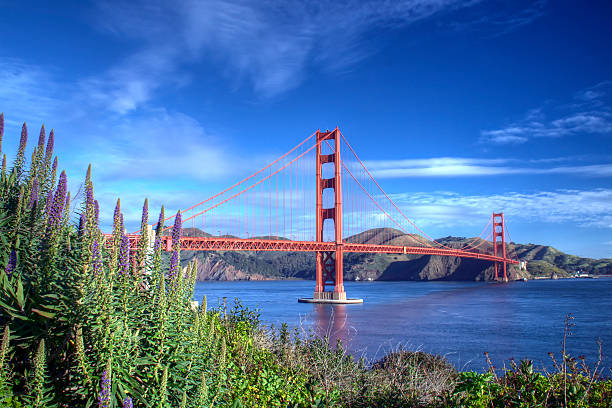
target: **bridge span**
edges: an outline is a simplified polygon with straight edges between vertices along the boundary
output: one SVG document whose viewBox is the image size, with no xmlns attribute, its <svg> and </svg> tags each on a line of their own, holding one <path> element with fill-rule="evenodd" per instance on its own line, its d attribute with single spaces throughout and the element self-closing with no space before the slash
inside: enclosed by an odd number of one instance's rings
<svg viewBox="0 0 612 408">
<path fill-rule="evenodd" d="M 275 161 L 232 186 L 172 216 L 164 218 L 163 211 L 159 222 L 127 236 L 132 251 L 147 250 L 155 245 L 166 251 L 263 251 L 314 252 L 316 256 L 316 282 L 312 301 L 348 303 L 343 283 L 343 253 L 376 253 L 447 256 L 478 259 L 493 262 L 495 280 L 508 281 L 508 265 L 519 264 L 518 258 L 510 256 L 509 239 L 503 213 L 494 213 L 480 235 L 457 249 L 435 240 L 422 231 L 383 189 L 357 155 L 338 128 L 331 131 L 317 131 Z M 107 234 L 107 245 L 117 245 L 116 239 L 126 233 L 118 230 L 116 221 L 113 234 Z M 363 231 L 377 230 L 375 239 Z M 164 226 L 166 221 L 174 219 L 174 226 Z M 183 234 L 181 230 L 190 228 L 190 234 Z M 143 215 L 143 226 L 148 225 Z"/>
</svg>

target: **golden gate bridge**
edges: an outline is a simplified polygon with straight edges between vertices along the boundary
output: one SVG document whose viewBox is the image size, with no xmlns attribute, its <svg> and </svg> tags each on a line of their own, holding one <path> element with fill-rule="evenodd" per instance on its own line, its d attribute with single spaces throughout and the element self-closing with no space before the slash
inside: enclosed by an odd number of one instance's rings
<svg viewBox="0 0 612 408">
<path fill-rule="evenodd" d="M 224 190 L 180 212 L 184 232 L 180 238 L 179 249 L 191 251 L 257 251 L 316 252 L 316 283 L 312 302 L 351 303 L 351 299 L 347 299 L 343 283 L 343 253 L 372 253 L 430 255 L 480 259 L 493 262 L 495 280 L 508 281 L 508 264 L 519 264 L 516 254 L 510 256 L 507 243 L 507 230 L 502 213 L 494 213 L 480 235 L 457 247 L 438 242 L 421 230 L 401 209 L 381 187 L 338 128 L 331 131 L 316 131 L 286 153 L 261 169 Z M 172 251 L 173 245 L 168 226 L 162 230 L 161 242 L 165 251 Z M 141 230 L 128 235 L 131 249 L 136 250 L 140 246 Z M 165 221 L 173 219 L 177 215 L 168 217 Z M 153 229 L 149 226 L 149 238 Z"/>
</svg>

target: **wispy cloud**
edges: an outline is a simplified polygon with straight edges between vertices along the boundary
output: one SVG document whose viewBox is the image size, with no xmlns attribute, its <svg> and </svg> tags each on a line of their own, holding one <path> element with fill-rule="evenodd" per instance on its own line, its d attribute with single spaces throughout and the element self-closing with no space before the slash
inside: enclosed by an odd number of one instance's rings
<svg viewBox="0 0 612 408">
<path fill-rule="evenodd" d="M 37 66 L 27 64 L 17 59 L 0 58 L 0 102 L 0 106 L 11 109 L 11 114 L 6 119 L 9 124 L 17 124 L 16 118 L 22 119 L 26 118 L 31 121 L 41 122 L 45 119 L 53 116 L 58 108 L 65 103 L 55 95 L 61 94 L 59 85 L 53 78 L 52 73 Z"/>
<path fill-rule="evenodd" d="M 460 31 L 469 30 L 477 30 L 482 31 L 486 30 L 488 36 L 496 37 L 517 29 L 523 26 L 531 23 L 544 15 L 548 0 L 538 0 L 529 2 L 525 8 L 517 8 L 517 2 L 488 2 L 483 5 L 483 10 L 468 10 L 463 19 L 459 19 L 451 22 L 450 26 Z"/>
<path fill-rule="evenodd" d="M 610 211 L 610 204 L 612 200 L 612 190 L 603 188 L 591 190 L 559 190 L 534 193 L 523 193 L 513 192 L 491 195 L 463 195 L 454 192 L 412 193 L 393 194 L 391 198 L 405 210 L 406 214 L 416 220 L 420 224 L 426 226 L 472 225 L 481 223 L 489 217 L 491 209 L 502 210 L 505 214 L 516 220 L 532 222 L 571 223 L 578 226 L 585 227 L 612 228 L 612 215 Z"/>
<path fill-rule="evenodd" d="M 433 16 L 458 10 L 473 9 L 485 0 L 392 0 L 341 1 L 321 0 L 306 2 L 295 0 L 266 2 L 250 0 L 171 1 L 167 0 L 123 2 L 104 0 L 98 2 L 94 18 L 101 29 L 123 39 L 131 39 L 138 49 L 132 55 L 112 68 L 104 75 L 85 81 L 84 86 L 93 86 L 96 97 L 100 100 L 106 100 L 109 108 L 121 113 L 125 113 L 148 101 L 156 90 L 177 78 L 187 79 L 182 67 L 206 60 L 212 61 L 236 87 L 247 81 L 259 97 L 270 98 L 297 87 L 305 78 L 309 69 L 332 71 L 343 70 L 376 52 L 379 47 L 369 42 L 368 33 L 379 28 L 396 29 Z M 541 8 L 513 6 L 506 16 L 495 21 L 498 30 L 530 22 L 534 13 L 529 10 Z M 474 12 L 468 24 L 492 24 Z"/>
<path fill-rule="evenodd" d="M 170 113 L 163 109 L 157 109 L 140 115 L 134 115 L 106 124 L 106 134 L 96 132 L 88 138 L 91 154 L 89 159 L 106 165 L 100 167 L 97 174 L 106 182 L 129 179 L 146 180 L 176 180 L 208 181 L 218 179 L 233 173 L 233 169 L 236 165 L 236 157 L 229 158 L 218 138 L 208 134 L 201 124 L 190 116 L 178 113 Z M 87 163 L 74 163 L 83 166 Z M 112 138 L 106 137 L 112 133 Z"/>
<path fill-rule="evenodd" d="M 185 78 L 175 71 L 175 60 L 180 58 L 180 50 L 167 47 L 161 47 L 154 49 L 148 49 L 135 53 L 119 64 L 112 67 L 105 72 L 79 81 L 80 93 L 87 96 L 90 103 L 96 103 L 105 108 L 120 114 L 125 114 L 144 106 L 152 99 L 156 90 L 163 86 L 180 86 L 185 83 Z"/>
<path fill-rule="evenodd" d="M 573 160 L 572 158 L 554 158 L 530 160 L 501 159 L 458 158 L 452 157 L 420 159 L 367 161 L 366 165 L 376 178 L 456 177 L 495 176 L 502 175 L 549 175 L 560 174 L 590 177 L 612 177 L 612 163 L 580 165 L 571 165 L 548 167 L 542 167 L 542 164 L 556 163 Z"/>
<path fill-rule="evenodd" d="M 577 93 L 571 103 L 555 107 L 552 113 L 546 115 L 543 108 L 534 109 L 527 113 L 524 119 L 511 123 L 503 128 L 491 130 L 485 130 L 481 132 L 481 142 L 488 142 L 498 144 L 518 144 L 527 142 L 530 138 L 558 138 L 567 136 L 586 135 L 591 134 L 612 135 L 612 81 L 606 81 Z"/>
</svg>

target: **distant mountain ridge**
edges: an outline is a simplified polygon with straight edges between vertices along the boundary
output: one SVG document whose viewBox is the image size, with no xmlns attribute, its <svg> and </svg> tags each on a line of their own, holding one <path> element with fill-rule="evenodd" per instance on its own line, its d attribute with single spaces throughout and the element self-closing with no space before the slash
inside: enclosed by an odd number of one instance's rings
<svg viewBox="0 0 612 408">
<path fill-rule="evenodd" d="M 474 281 L 493 280 L 494 272 L 491 262 L 475 259 L 422 255 L 347 253 L 344 258 L 344 279 L 348 281 L 353 280 L 409 280 L 418 281 L 437 280 Z M 294 252 L 290 253 L 285 252 L 211 251 L 182 251 L 182 262 L 186 263 L 195 258 L 198 260 L 198 280 L 254 280 L 277 279 L 314 279 L 315 269 L 315 253 Z M 612 274 L 612 259 L 592 259 L 566 254 L 550 246 L 530 244 L 520 244 L 510 243 L 508 247 L 509 253 L 518 256 L 519 260 L 527 262 L 527 271 L 521 271 L 515 266 L 509 266 L 510 279 L 559 276 L 566 277 L 578 272 L 582 272 L 595 275 Z M 424 237 L 408 235 L 394 229 L 381 228 L 366 231 L 346 239 L 349 242 L 360 242 L 372 244 L 411 245 L 418 245 L 420 241 L 426 241 Z M 482 252 L 491 253 L 491 243 L 477 238 L 449 237 L 436 240 L 449 248 L 460 248 L 468 244 Z M 186 228 L 182 234 L 186 236 L 212 236 L 196 228 Z M 258 238 L 286 240 L 282 237 L 267 236 Z"/>
</svg>

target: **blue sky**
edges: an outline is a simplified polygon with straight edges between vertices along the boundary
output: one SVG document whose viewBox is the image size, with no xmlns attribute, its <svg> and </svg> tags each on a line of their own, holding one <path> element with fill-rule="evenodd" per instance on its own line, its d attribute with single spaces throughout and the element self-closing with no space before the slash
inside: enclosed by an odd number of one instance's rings
<svg viewBox="0 0 612 408">
<path fill-rule="evenodd" d="M 76 192 L 88 163 L 92 163 L 97 197 L 101 200 L 103 221 L 110 220 L 115 199 L 120 195 L 129 224 L 137 228 L 142 199 L 148 196 L 155 212 L 162 203 L 175 210 L 195 203 L 269 162 L 318 128 L 340 128 L 383 186 L 418 224 L 433 236 L 478 234 L 492 211 L 504 211 L 514 241 L 549 244 L 568 252 L 589 257 L 612 257 L 612 55 L 610 48 L 612 7 L 605 1 L 432 0 L 360 1 L 157 1 L 29 2 L 0 0 L 0 109 L 7 117 L 4 152 L 14 152 L 21 121 L 27 121 L 34 135 L 42 123 L 56 131 L 56 148 Z"/>
</svg>

